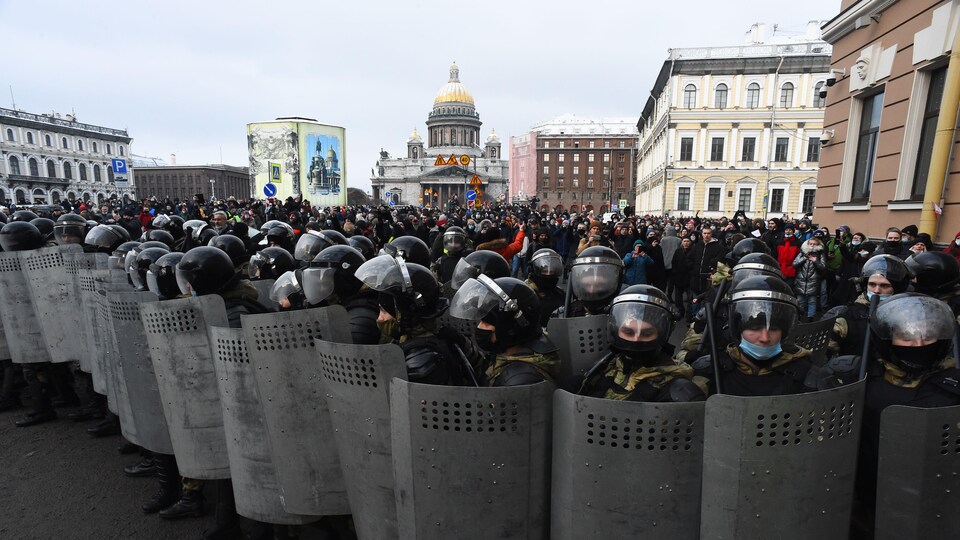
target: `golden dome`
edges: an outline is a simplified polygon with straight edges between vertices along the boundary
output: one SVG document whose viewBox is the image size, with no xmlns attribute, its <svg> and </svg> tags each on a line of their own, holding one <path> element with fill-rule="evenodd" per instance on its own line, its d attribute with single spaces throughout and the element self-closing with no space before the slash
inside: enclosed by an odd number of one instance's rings
<svg viewBox="0 0 960 540">
<path fill-rule="evenodd" d="M 474 104 L 473 98 L 464 86 L 459 80 L 459 70 L 455 62 L 450 69 L 450 78 L 447 84 L 440 88 L 434 100 L 435 105 L 440 103 L 449 102 L 460 102 Z"/>
<path fill-rule="evenodd" d="M 408 139 L 408 142 L 418 142 L 422 141 L 422 137 L 419 135 L 418 131 L 414 128 Z"/>
</svg>

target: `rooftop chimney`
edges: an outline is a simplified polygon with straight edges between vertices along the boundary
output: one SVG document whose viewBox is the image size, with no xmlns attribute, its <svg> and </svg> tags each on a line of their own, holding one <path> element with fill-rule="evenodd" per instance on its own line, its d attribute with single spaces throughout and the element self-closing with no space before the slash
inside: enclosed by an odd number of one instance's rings
<svg viewBox="0 0 960 540">
<path fill-rule="evenodd" d="M 170 156 L 170 165 L 173 166 L 177 165 L 176 154 L 171 153 Z"/>
</svg>

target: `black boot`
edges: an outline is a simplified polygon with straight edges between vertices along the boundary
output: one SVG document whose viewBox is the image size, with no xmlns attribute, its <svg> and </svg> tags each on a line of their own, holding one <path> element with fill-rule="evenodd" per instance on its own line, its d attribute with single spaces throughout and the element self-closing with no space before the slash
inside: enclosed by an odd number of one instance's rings
<svg viewBox="0 0 960 540">
<path fill-rule="evenodd" d="M 197 490 L 188 490 L 182 492 L 179 499 L 171 506 L 159 512 L 159 516 L 163 519 L 171 520 L 200 517 L 204 515 L 205 507 L 205 499 L 201 491 Z"/>
<path fill-rule="evenodd" d="M 52 400 L 53 407 L 77 407 L 81 405 L 81 401 L 74 388 L 74 376 L 70 369 L 70 363 L 50 363 L 49 368 L 50 383 L 57 395 Z"/>
<path fill-rule="evenodd" d="M 140 477 L 157 476 L 159 473 L 159 469 L 158 462 L 152 457 L 154 456 L 148 454 L 139 462 L 125 466 L 123 470 L 126 475 L 130 477 Z"/>
<path fill-rule="evenodd" d="M 232 540 L 241 537 L 242 532 L 239 526 L 231 480 L 218 480 L 216 483 L 216 506 L 215 523 L 213 527 L 204 531 L 202 536 L 206 540 Z"/>
<path fill-rule="evenodd" d="M 0 360 L 0 412 L 4 411 L 17 409 L 22 406 L 19 394 L 14 385 L 15 373 L 14 366 L 11 360 Z"/>
<path fill-rule="evenodd" d="M 18 427 L 26 427 L 51 421 L 57 419 L 57 414 L 53 409 L 41 412 L 31 412 L 15 421 L 15 425 Z"/>
<path fill-rule="evenodd" d="M 15 422 L 18 427 L 26 427 L 49 421 L 58 418 L 52 407 L 47 389 L 46 370 L 45 364 L 26 363 L 22 364 L 24 377 L 28 390 L 28 394 L 30 398 L 32 411 Z"/>
<path fill-rule="evenodd" d="M 157 466 L 157 474 L 159 481 L 159 490 L 151 499 L 142 505 L 143 513 L 150 514 L 156 513 L 173 505 L 179 501 L 181 493 L 180 486 L 180 478 L 178 469 L 174 455 L 158 454 L 154 454 L 154 460 Z"/>
</svg>

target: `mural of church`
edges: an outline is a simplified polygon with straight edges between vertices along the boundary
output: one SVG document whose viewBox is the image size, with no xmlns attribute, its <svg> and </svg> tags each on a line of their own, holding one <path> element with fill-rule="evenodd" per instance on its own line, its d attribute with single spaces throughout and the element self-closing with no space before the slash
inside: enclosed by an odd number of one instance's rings
<svg viewBox="0 0 960 540">
<path fill-rule="evenodd" d="M 405 157 L 392 157 L 389 152 L 382 150 L 371 176 L 374 201 L 386 203 L 391 201 L 399 205 L 419 205 L 442 208 L 452 201 L 462 204 L 467 191 L 476 191 L 478 202 L 487 203 L 499 200 L 507 191 L 509 164 L 501 155 L 501 142 L 495 131 L 491 131 L 480 147 L 480 129 L 482 124 L 472 96 L 459 79 L 459 68 L 454 63 L 450 69 L 450 79 L 436 94 L 433 107 L 426 121 L 426 142 L 416 129 L 409 135 Z"/>
</svg>

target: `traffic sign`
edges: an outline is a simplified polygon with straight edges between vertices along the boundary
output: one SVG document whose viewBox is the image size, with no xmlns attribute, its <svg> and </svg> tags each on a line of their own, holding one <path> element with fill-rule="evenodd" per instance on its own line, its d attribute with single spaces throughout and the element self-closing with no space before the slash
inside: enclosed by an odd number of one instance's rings
<svg viewBox="0 0 960 540">
<path fill-rule="evenodd" d="M 278 163 L 268 162 L 269 168 L 269 182 L 274 183 L 282 183 L 281 169 L 281 165 Z"/>
<path fill-rule="evenodd" d="M 611 211 L 614 212 L 619 211 L 619 206 L 615 204 L 613 205 L 611 205 Z"/>
<path fill-rule="evenodd" d="M 435 166 L 442 166 L 446 165 L 446 161 L 442 155 L 438 155 L 435 161 L 434 167 Z"/>
<path fill-rule="evenodd" d="M 624 208 L 628 205 L 628 201 L 624 199 L 620 199 L 619 202 L 619 206 L 620 208 Z"/>
<path fill-rule="evenodd" d="M 469 201 L 474 201 L 477 197 L 477 192 L 473 190 L 470 190 L 466 192 L 466 200 Z"/>
<path fill-rule="evenodd" d="M 384 197 L 387 199 L 391 199 L 392 197 L 392 192 L 388 191 L 386 193 L 385 191 Z"/>
<path fill-rule="evenodd" d="M 446 165 L 456 165 L 458 161 L 457 162 L 457 157 L 453 154 L 451 154 L 449 158 L 446 162 Z"/>
<path fill-rule="evenodd" d="M 461 155 L 459 159 L 460 164 L 463 166 L 468 166 L 470 163 L 471 159 L 469 155 Z"/>
<path fill-rule="evenodd" d="M 390 206 L 394 206 L 396 204 L 394 200 L 391 199 L 388 204 Z"/>
<path fill-rule="evenodd" d="M 263 191 L 266 197 L 271 198 L 275 196 L 277 192 L 277 188 L 273 183 L 268 183 L 264 185 Z"/>
<path fill-rule="evenodd" d="M 478 185 L 482 184 L 481 178 L 476 174 L 474 174 L 470 182 L 471 185 Z"/>
<path fill-rule="evenodd" d="M 127 172 L 127 165 L 125 160 L 115 158 L 111 160 L 111 161 L 114 174 L 119 175 L 125 175 Z"/>
</svg>

